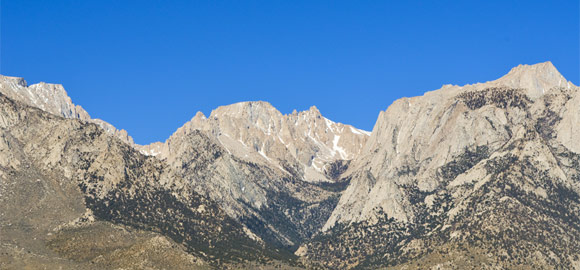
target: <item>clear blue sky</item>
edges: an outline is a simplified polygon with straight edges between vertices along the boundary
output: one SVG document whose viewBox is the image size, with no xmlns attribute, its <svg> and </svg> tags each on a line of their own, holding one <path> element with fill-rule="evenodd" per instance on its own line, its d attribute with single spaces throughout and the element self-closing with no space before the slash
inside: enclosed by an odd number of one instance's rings
<svg viewBox="0 0 580 270">
<path fill-rule="evenodd" d="M 284 113 L 290 113 L 293 109 L 304 110 L 314 104 L 329 119 L 371 131 L 380 110 L 385 110 L 394 100 L 404 96 L 415 96 L 449 83 L 460 85 L 496 79 L 520 63 L 530 64 L 551 60 L 566 78 L 579 85 L 579 62 L 579 1 L 271 1 L 155 1 L 1 0 L 1 74 L 23 77 L 30 83 L 42 81 L 63 84 L 75 103 L 83 106 L 93 117 L 101 118 L 127 131 L 141 144 L 165 139 L 200 110 L 207 115 L 217 106 L 250 100 L 267 100 Z"/>
</svg>

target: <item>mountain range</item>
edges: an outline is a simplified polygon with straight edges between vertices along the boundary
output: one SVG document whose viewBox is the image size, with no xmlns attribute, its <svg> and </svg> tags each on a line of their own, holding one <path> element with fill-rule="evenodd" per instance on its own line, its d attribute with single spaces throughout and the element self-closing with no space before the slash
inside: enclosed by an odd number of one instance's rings
<svg viewBox="0 0 580 270">
<path fill-rule="evenodd" d="M 73 103 L 61 85 L 43 83 L 28 85 L 23 78 L 0 76 L 0 269 L 421 269 L 580 269 L 580 141 L 574 136 L 580 132 L 580 89 L 564 78 L 550 62 L 531 65 L 519 65 L 497 80 L 463 86 L 447 85 L 418 97 L 398 99 L 379 115 L 372 133 L 326 119 L 314 105 L 306 111 L 283 114 L 266 101 L 242 102 L 214 109 L 208 117 L 199 112 L 165 141 L 138 146 L 127 133 L 102 120 L 93 118 L 80 106 Z"/>
</svg>

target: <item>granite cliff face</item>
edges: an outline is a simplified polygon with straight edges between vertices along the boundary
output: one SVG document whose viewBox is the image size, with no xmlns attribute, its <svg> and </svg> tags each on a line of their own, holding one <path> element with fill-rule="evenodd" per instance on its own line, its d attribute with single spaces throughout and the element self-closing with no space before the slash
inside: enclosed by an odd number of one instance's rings
<svg viewBox="0 0 580 270">
<path fill-rule="evenodd" d="M 336 183 L 351 160 L 358 156 L 369 134 L 352 126 L 336 123 L 322 116 L 315 106 L 303 112 L 284 115 L 267 102 L 242 102 L 217 108 L 208 118 L 199 111 L 190 121 L 180 128 L 165 143 L 156 143 L 141 147 L 141 152 L 165 161 L 177 174 L 193 183 L 196 191 L 213 199 L 233 218 L 248 226 L 260 239 L 287 248 L 296 246 L 319 231 L 335 206 L 344 182 Z"/>
<path fill-rule="evenodd" d="M 321 116 L 320 112 L 313 106 L 309 111 L 284 115 L 267 102 L 244 102 L 218 108 L 212 112 L 209 118 L 200 113 L 178 130 L 163 144 L 156 143 L 141 151 L 154 153 L 157 158 L 166 162 L 182 177 L 194 183 L 197 192 L 204 194 L 218 202 L 227 214 L 246 225 L 264 241 L 287 247 L 294 247 L 320 230 L 337 202 L 340 190 L 335 188 L 346 183 L 335 183 L 342 171 L 336 164 L 345 164 L 358 155 L 368 135 L 352 126 L 335 123 Z M 199 166 L 200 161 L 210 166 Z"/>
<path fill-rule="evenodd" d="M 122 140 L 130 145 L 134 145 L 133 139 L 128 134 L 125 130 L 118 130 L 112 125 L 100 119 L 92 119 L 88 113 L 79 105 L 75 105 L 67 94 L 62 85 L 58 84 L 51 84 L 42 82 L 35 84 L 29 86 L 23 78 L 4 76 L 0 75 L 0 92 L 11 99 L 56 115 L 66 118 L 76 119 L 97 124 L 106 131 Z"/>
<path fill-rule="evenodd" d="M 160 158 L 175 158 L 170 151 L 171 145 L 179 144 L 179 139 L 198 130 L 212 137 L 230 153 L 244 160 L 272 167 L 276 167 L 288 175 L 292 175 L 309 182 L 334 181 L 330 174 L 334 162 L 341 160 L 351 160 L 359 155 L 370 133 L 350 126 L 334 122 L 322 116 L 316 107 L 312 106 L 311 110 L 284 115 L 267 102 L 243 102 L 217 108 L 207 117 L 199 112 L 187 123 L 176 131 L 164 145 L 152 144 L 149 149 L 158 149 L 151 153 L 159 153 Z"/>
<path fill-rule="evenodd" d="M 577 130 L 579 89 L 564 79 L 550 62 L 535 65 L 516 67 L 505 76 L 493 82 L 462 86 L 447 86 L 419 97 L 399 99 L 380 115 L 361 157 L 353 161 L 347 176 L 353 178 L 324 228 L 326 232 L 317 239 L 301 247 L 298 253 L 323 265 L 340 268 L 365 267 L 385 265 L 404 268 L 511 268 L 523 266 L 546 268 L 578 268 L 580 227 L 579 200 L 580 184 L 577 149 L 580 141 L 573 139 L 571 133 Z"/>
<path fill-rule="evenodd" d="M 73 104 L 61 85 L 40 84 L 29 86 L 20 78 L 0 77 L 0 263 L 0 268 L 15 269 L 42 266 L 69 269 L 152 269 L 271 268 L 346 269 L 580 269 L 580 139 L 580 89 L 566 80 L 550 62 L 533 65 L 520 65 L 498 80 L 462 86 L 448 85 L 419 97 L 399 99 L 380 114 L 371 134 L 324 118 L 316 108 L 284 115 L 267 102 L 244 102 L 216 108 L 208 117 L 199 112 L 166 141 L 143 146 L 134 144 L 129 136 L 101 120 L 92 119 L 81 107 Z"/>
<path fill-rule="evenodd" d="M 363 151 L 364 155 L 353 162 L 351 173 L 353 181 L 342 197 L 340 203 L 327 224 L 326 229 L 338 222 L 345 222 L 365 220 L 372 216 L 375 209 L 380 208 L 390 216 L 401 221 L 413 221 L 414 217 L 409 201 L 401 186 L 416 186 L 419 190 L 427 192 L 433 191 L 441 185 L 440 168 L 468 150 L 473 151 L 478 147 L 486 147 L 489 153 L 493 153 L 512 139 L 514 132 L 534 115 L 530 112 L 532 105 L 540 102 L 534 102 L 543 97 L 547 98 L 562 91 L 575 95 L 577 87 L 573 85 L 563 78 L 550 62 L 530 66 L 519 66 L 513 69 L 505 76 L 495 81 L 463 86 L 445 86 L 439 90 L 428 92 L 424 96 L 397 100 L 385 111 L 380 113 L 372 134 Z M 575 147 L 567 135 L 561 135 L 567 137 L 568 147 Z M 576 111 L 572 104 L 567 106 Z M 555 114 L 565 113 L 567 109 Z"/>
</svg>

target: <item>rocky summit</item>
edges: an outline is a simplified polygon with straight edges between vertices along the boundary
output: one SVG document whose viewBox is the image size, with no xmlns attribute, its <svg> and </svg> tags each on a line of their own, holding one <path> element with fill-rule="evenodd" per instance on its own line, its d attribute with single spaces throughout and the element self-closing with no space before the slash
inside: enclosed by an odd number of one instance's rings
<svg viewBox="0 0 580 270">
<path fill-rule="evenodd" d="M 83 108 L 73 103 L 61 85 L 43 83 L 28 85 L 24 79 L 0 75 L 0 269 L 580 269 L 580 138 L 580 89 L 564 78 L 550 62 L 532 65 L 519 65 L 497 80 L 463 86 L 447 85 L 418 97 L 398 99 L 379 115 L 372 133 L 326 119 L 314 105 L 306 111 L 283 114 L 266 101 L 242 102 L 217 108 L 208 117 L 199 112 L 164 142 L 137 146 L 128 134 L 99 119 L 92 119 Z"/>
</svg>

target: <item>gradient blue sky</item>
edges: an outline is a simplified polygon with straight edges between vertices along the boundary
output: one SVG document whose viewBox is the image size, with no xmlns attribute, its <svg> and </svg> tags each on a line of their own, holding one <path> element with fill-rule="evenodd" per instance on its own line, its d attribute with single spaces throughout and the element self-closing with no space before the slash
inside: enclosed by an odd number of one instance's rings
<svg viewBox="0 0 580 270">
<path fill-rule="evenodd" d="M 396 99 L 406 96 L 415 96 L 449 83 L 460 85 L 497 79 L 519 63 L 531 64 L 550 60 L 568 80 L 579 85 L 580 31 L 579 1 L 211 1 L 129 1 L 1 0 L 1 39 L 0 74 L 23 77 L 30 83 L 42 81 L 63 84 L 75 103 L 83 106 L 93 117 L 101 118 L 127 131 L 141 144 L 165 139 L 200 110 L 207 115 L 217 106 L 250 100 L 267 100 L 284 113 L 290 113 L 293 109 L 304 110 L 314 104 L 329 119 L 371 131 L 380 110 L 384 110 Z"/>
</svg>

